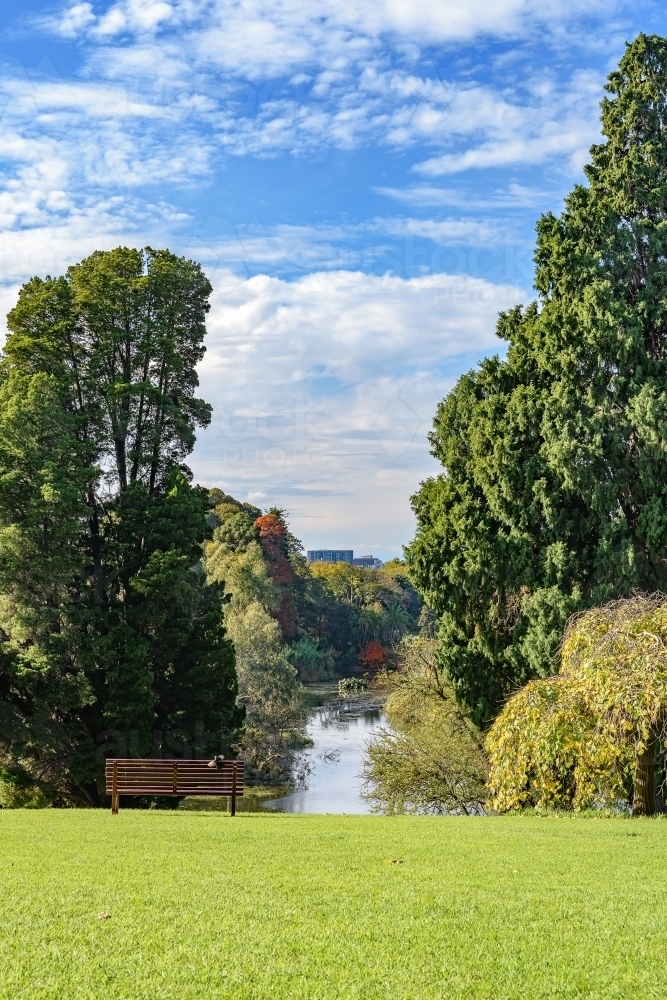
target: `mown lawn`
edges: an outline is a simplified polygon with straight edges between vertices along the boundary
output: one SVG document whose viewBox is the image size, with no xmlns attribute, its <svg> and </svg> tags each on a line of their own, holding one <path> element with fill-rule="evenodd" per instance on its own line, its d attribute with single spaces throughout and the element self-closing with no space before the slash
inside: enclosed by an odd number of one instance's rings
<svg viewBox="0 0 667 1000">
<path fill-rule="evenodd" d="M 122 812 L 116 818 L 103 811 L 0 811 L 0 997 L 10 1000 L 97 998 L 106 1000 L 244 998 L 359 1000 L 417 998 L 634 998 L 667 996 L 667 820 L 503 819 L 242 815 L 232 819 L 220 813 Z"/>
</svg>

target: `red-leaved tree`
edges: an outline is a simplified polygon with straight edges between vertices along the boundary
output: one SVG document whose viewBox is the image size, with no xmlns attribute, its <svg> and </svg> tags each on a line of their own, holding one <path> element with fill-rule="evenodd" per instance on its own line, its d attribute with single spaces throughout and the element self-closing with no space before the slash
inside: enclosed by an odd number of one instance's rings
<svg viewBox="0 0 667 1000">
<path fill-rule="evenodd" d="M 296 613 L 292 605 L 291 585 L 295 575 L 289 560 L 287 529 L 281 514 L 272 512 L 256 518 L 254 523 L 259 532 L 259 540 L 266 558 L 268 571 L 274 585 L 280 593 L 280 602 L 277 609 L 272 614 L 279 623 L 285 641 L 295 636 L 295 627 Z"/>
<path fill-rule="evenodd" d="M 366 644 L 359 655 L 359 661 L 366 669 L 369 673 L 374 674 L 385 666 L 387 661 L 387 651 L 381 643 L 377 640 L 372 640 Z"/>
</svg>

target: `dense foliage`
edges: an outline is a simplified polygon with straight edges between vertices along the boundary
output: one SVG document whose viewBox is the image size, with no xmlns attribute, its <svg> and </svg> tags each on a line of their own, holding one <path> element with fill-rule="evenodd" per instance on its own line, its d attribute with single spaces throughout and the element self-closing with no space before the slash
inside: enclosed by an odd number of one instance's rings
<svg viewBox="0 0 667 1000">
<path fill-rule="evenodd" d="M 289 530 L 284 511 L 275 508 L 265 514 L 248 503 L 242 503 L 218 489 L 209 490 L 215 544 L 208 549 L 211 579 L 224 580 L 225 572 L 213 560 L 234 560 L 250 553 L 263 562 L 265 575 L 272 585 L 267 591 L 265 583 L 256 582 L 258 598 L 278 623 L 286 654 L 304 682 L 326 680 L 367 670 L 369 662 L 390 663 L 393 648 L 403 636 L 416 631 L 422 607 L 418 594 L 409 579 L 406 565 L 399 560 L 390 561 L 377 571 L 344 563 L 308 563 L 304 557 L 302 544 Z"/>
<path fill-rule="evenodd" d="M 229 747 L 243 718 L 237 706 L 233 648 L 222 629 L 220 588 L 208 584 L 201 568 L 201 546 L 208 533 L 208 493 L 189 484 L 190 472 L 181 463 L 193 446 L 195 428 L 209 422 L 210 407 L 195 397 L 210 286 L 198 265 L 163 251 L 121 249 L 93 254 L 61 278 L 33 279 L 21 289 L 17 305 L 8 316 L 9 333 L 0 368 L 0 762 L 4 779 L 19 788 L 37 783 L 46 793 L 80 803 L 98 803 L 105 755 L 205 753 Z"/>
<path fill-rule="evenodd" d="M 652 598 L 635 597 L 576 615 L 564 636 L 561 671 L 554 677 L 533 681 L 511 698 L 487 734 L 487 746 L 491 762 L 489 785 L 492 807 L 502 812 L 527 805 L 579 809 L 592 806 L 616 807 L 631 804 L 635 814 L 650 814 L 654 811 L 656 757 L 664 755 L 667 730 L 667 600 L 662 594 Z M 664 765 L 658 768 L 664 779 Z"/>
<path fill-rule="evenodd" d="M 390 677 L 392 690 L 386 704 L 386 712 L 394 731 L 384 730 L 367 748 L 364 766 L 365 794 L 375 809 L 390 813 L 412 812 L 457 813 L 473 813 L 481 811 L 486 795 L 485 783 L 487 764 L 481 734 L 457 705 L 451 685 L 438 666 L 435 640 L 424 634 L 403 639 L 398 650 L 397 669 Z"/>
<path fill-rule="evenodd" d="M 399 560 L 393 560 L 375 571 L 344 563 L 315 563 L 308 567 L 301 567 L 301 579 L 307 580 L 298 601 L 306 626 L 315 629 L 320 641 L 324 638 L 333 646 L 338 673 L 358 672 L 360 664 L 363 670 L 371 672 L 390 662 L 393 648 L 403 636 L 416 631 L 421 605 L 417 592 L 408 578 L 407 567 Z"/>
<path fill-rule="evenodd" d="M 544 215 L 537 225 L 536 280 L 539 302 L 501 314 L 497 332 L 508 344 L 506 360 L 491 358 L 463 377 L 439 407 L 430 441 L 445 473 L 424 483 L 413 500 L 419 528 L 407 554 L 414 580 L 440 619 L 440 658 L 462 700 L 480 722 L 494 716 L 505 696 L 529 679 L 553 673 L 553 653 L 571 612 L 640 590 L 651 592 L 667 586 L 667 129 L 667 39 L 640 35 L 627 49 L 618 69 L 609 76 L 602 106 L 603 143 L 592 147 L 586 186 L 576 185 L 560 216 Z"/>
<path fill-rule="evenodd" d="M 206 546 L 205 568 L 209 581 L 223 585 L 225 591 L 224 616 L 225 627 L 235 646 L 240 704 L 245 708 L 245 725 L 240 747 L 252 775 L 260 775 L 264 781 L 285 781 L 289 778 L 294 750 L 303 745 L 302 728 L 305 712 L 305 693 L 296 669 L 288 657 L 287 639 L 294 634 L 294 617 L 288 585 L 294 576 L 288 557 L 290 536 L 280 511 L 263 515 L 251 505 L 240 503 L 218 490 L 211 490 L 210 499 L 215 505 L 210 516 L 215 525 L 213 538 Z"/>
</svg>

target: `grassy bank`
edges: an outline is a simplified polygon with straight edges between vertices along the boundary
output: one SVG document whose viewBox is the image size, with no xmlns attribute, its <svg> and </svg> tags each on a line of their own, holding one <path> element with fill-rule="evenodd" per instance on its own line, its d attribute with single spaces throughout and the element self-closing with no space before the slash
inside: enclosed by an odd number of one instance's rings
<svg viewBox="0 0 667 1000">
<path fill-rule="evenodd" d="M 107 812 L 42 811 L 0 812 L 0 996 L 4 999 L 206 1000 L 210 998 L 316 1000 L 464 998 L 632 998 L 665 996 L 667 924 L 667 822 L 659 820 L 485 819 L 241 815 L 234 820 L 217 813 L 123 812 L 113 819 Z"/>
</svg>

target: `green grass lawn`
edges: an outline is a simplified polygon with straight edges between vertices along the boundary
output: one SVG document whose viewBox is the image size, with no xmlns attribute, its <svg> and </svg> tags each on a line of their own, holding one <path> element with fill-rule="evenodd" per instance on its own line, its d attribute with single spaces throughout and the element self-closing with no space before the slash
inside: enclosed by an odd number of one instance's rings
<svg viewBox="0 0 667 1000">
<path fill-rule="evenodd" d="M 15 1000 L 94 998 L 98 1000 L 205 1000 L 218 997 L 329 1000 L 427 998 L 635 998 L 667 996 L 667 822 L 660 820 L 294 816 L 241 815 L 233 819 L 218 813 L 122 811 L 116 818 L 103 811 L 0 811 L 0 997 Z"/>
</svg>

